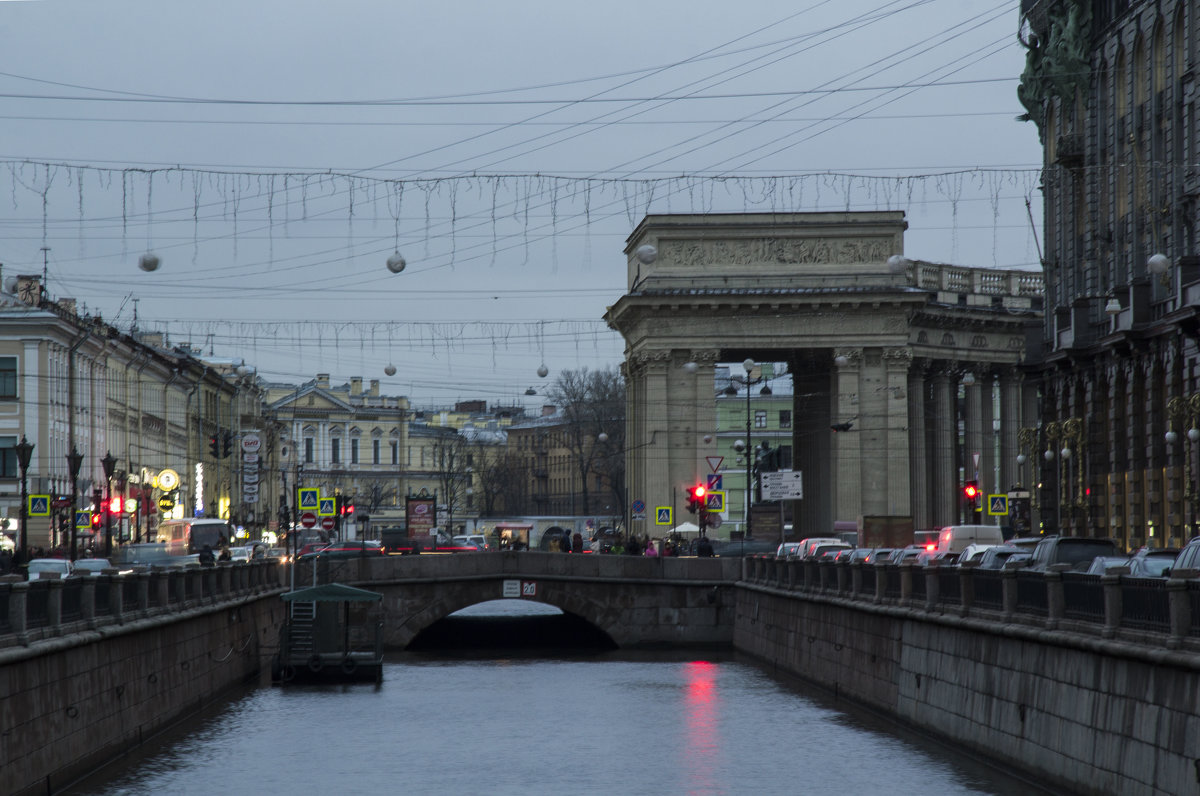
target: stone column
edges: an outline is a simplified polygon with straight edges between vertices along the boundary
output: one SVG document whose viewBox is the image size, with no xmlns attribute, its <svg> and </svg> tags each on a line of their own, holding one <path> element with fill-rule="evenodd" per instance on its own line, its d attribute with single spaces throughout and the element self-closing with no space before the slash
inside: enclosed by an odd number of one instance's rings
<svg viewBox="0 0 1200 796">
<path fill-rule="evenodd" d="M 933 431 L 934 448 L 932 452 L 934 480 L 932 487 L 934 512 L 932 527 L 938 527 L 957 523 L 958 496 L 955 459 L 957 432 L 957 411 L 954 391 L 956 387 L 947 369 L 941 368 L 933 377 L 935 413 L 935 427 Z"/>
<path fill-rule="evenodd" d="M 926 427 L 926 394 L 925 367 L 923 363 L 908 371 L 907 386 L 907 398 L 909 433 L 909 454 L 911 474 L 911 506 L 915 529 L 933 527 L 930 503 L 930 488 L 929 477 L 931 465 Z"/>
<path fill-rule="evenodd" d="M 863 427 L 867 420 L 858 417 L 862 386 L 861 375 L 863 356 L 863 349 L 843 349 L 836 352 L 833 376 L 832 414 L 834 423 L 853 422 L 852 431 L 834 434 L 831 469 L 835 476 L 832 486 L 834 497 L 833 503 L 834 521 L 856 518 L 862 511 L 863 455 Z M 845 358 L 845 365 L 836 365 L 836 358 Z M 813 529 L 815 533 L 827 529 Z"/>
<path fill-rule="evenodd" d="M 990 436 L 991 429 L 984 430 L 984 403 L 988 404 L 987 414 L 990 415 L 990 377 L 984 372 L 966 371 L 975 376 L 975 383 L 970 385 L 964 384 L 965 436 L 965 446 L 963 463 L 966 480 L 978 480 L 982 494 L 976 502 L 976 506 L 983 507 L 993 478 L 989 471 L 991 463 L 986 456 L 985 436 Z M 986 522 L 986 511 L 974 512 L 967 512 L 965 521 L 969 524 Z M 955 488 L 954 491 L 956 498 L 959 490 Z"/>
<path fill-rule="evenodd" d="M 883 396 L 885 403 L 886 443 L 884 452 L 886 479 L 883 491 L 886 496 L 885 511 L 890 516 L 913 516 L 913 470 L 911 458 L 911 444 L 912 430 L 909 423 L 910 414 L 909 409 L 908 375 L 912 365 L 912 351 L 907 348 L 893 348 L 882 351 L 883 377 Z"/>
<path fill-rule="evenodd" d="M 999 478 L 998 491 L 1007 492 L 1020 481 L 1016 458 L 1019 452 L 1018 433 L 1022 425 L 1021 408 L 1020 381 L 1019 375 L 1014 368 L 1007 368 L 1000 372 L 1000 429 Z M 1036 456 L 1035 451 L 1027 455 Z"/>
</svg>

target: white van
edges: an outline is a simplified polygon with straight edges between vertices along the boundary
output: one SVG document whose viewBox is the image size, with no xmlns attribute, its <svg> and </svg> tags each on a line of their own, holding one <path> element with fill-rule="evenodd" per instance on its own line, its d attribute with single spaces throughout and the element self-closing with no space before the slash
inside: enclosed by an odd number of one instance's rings
<svg viewBox="0 0 1200 796">
<path fill-rule="evenodd" d="M 797 558 L 806 559 L 812 557 L 816 547 L 823 545 L 845 544 L 842 539 L 835 537 L 810 537 L 801 540 L 799 549 L 796 554 Z"/>
<path fill-rule="evenodd" d="M 996 545 L 1004 543 L 1003 536 L 999 526 L 982 525 L 957 525 L 943 527 L 939 534 L 937 552 L 962 552 L 968 545 L 979 544 Z"/>
</svg>

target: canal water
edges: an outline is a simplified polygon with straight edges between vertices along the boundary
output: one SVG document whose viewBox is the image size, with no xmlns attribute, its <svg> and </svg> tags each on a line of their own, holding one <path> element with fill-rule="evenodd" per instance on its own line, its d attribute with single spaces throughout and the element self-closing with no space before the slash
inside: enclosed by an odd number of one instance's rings
<svg viewBox="0 0 1200 796">
<path fill-rule="evenodd" d="M 255 687 L 236 694 L 64 792 L 83 795 L 198 794 L 512 794 L 522 796 L 569 794 L 840 794 L 902 796 L 909 794 L 995 794 L 1016 796 L 1040 792 L 1034 786 L 840 702 L 732 654 L 678 653 L 629 654 L 618 651 L 516 647 L 503 649 L 445 649 L 400 653 L 387 659 L 382 685 Z M 523 621 L 518 615 L 557 609 L 499 600 L 462 611 L 465 628 L 487 617 L 501 623 Z M 531 617 L 532 623 L 553 621 L 555 617 Z"/>
</svg>

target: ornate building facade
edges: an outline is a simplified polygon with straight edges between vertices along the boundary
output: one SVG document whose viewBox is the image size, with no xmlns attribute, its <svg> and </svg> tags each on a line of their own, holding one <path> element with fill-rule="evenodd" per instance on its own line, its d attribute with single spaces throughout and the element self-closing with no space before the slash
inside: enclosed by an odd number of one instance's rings
<svg viewBox="0 0 1200 796">
<path fill-rule="evenodd" d="M 1046 531 L 1114 537 L 1127 546 L 1177 544 L 1196 533 L 1198 517 L 1197 460 L 1200 449 L 1200 261 L 1195 240 L 1200 177 L 1196 71 L 1200 61 L 1200 30 L 1195 3 L 1167 0 L 1023 0 L 1021 36 L 1029 51 L 1019 93 L 1044 147 L 1044 264 L 1047 305 L 1039 350 L 1033 349 L 1027 379 L 1039 390 L 1039 422 L 1022 429 L 1022 455 L 1036 473 L 1034 492 Z"/>
</svg>

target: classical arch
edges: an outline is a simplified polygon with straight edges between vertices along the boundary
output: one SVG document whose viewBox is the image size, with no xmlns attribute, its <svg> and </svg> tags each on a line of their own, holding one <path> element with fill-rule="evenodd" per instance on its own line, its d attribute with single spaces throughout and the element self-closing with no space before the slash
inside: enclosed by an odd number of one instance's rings
<svg viewBox="0 0 1200 796">
<path fill-rule="evenodd" d="M 652 508 L 644 514 L 631 511 L 633 533 L 655 535 L 653 507 L 670 505 L 709 472 L 708 457 L 716 457 L 715 365 L 742 361 L 787 362 L 794 378 L 793 435 L 794 468 L 803 472 L 804 499 L 795 503 L 796 535 L 831 532 L 835 521 L 873 515 L 910 516 L 918 529 L 958 522 L 960 473 L 976 470 L 984 493 L 1009 491 L 1023 404 L 1014 368 L 1021 362 L 1026 331 L 1041 326 L 1042 279 L 1039 273 L 966 268 L 904 259 L 904 214 L 891 212 L 805 213 L 646 216 L 626 242 L 628 291 L 606 312 L 606 321 L 624 337 L 627 386 L 627 469 L 631 504 Z M 855 418 L 849 433 L 834 433 L 831 427 Z"/>
</svg>

